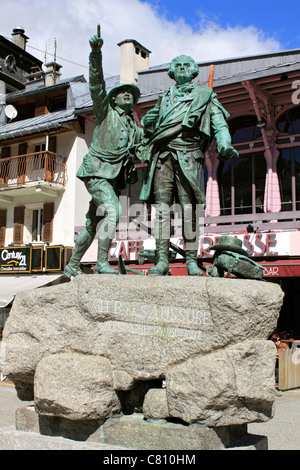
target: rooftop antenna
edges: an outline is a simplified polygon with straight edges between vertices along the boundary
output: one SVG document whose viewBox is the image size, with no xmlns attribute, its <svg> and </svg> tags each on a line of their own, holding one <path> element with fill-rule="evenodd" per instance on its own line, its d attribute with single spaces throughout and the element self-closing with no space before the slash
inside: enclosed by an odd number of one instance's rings
<svg viewBox="0 0 300 470">
<path fill-rule="evenodd" d="M 47 61 L 47 44 L 46 42 L 44 57 L 44 63 L 48 62 Z"/>
<path fill-rule="evenodd" d="M 56 84 L 56 58 L 57 46 L 57 42 L 55 37 L 54 40 L 54 58 L 53 75 L 53 84 Z"/>
<path fill-rule="evenodd" d="M 54 62 L 56 62 L 57 45 L 57 41 L 55 37 L 54 39 Z"/>
</svg>

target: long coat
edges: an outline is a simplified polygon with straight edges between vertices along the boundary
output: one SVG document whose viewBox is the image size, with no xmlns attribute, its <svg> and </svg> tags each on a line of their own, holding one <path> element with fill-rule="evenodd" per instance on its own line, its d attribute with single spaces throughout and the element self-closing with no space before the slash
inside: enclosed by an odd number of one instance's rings
<svg viewBox="0 0 300 470">
<path fill-rule="evenodd" d="M 159 117 L 152 134 L 143 139 L 137 150 L 137 157 L 144 162 L 148 162 L 148 167 L 139 199 L 146 202 L 150 197 L 155 170 L 161 151 L 168 145 L 176 150 L 178 161 L 183 172 L 193 190 L 197 203 L 201 204 L 205 203 L 203 184 L 203 169 L 204 155 L 214 137 L 216 138 L 218 151 L 231 145 L 231 138 L 226 120 L 229 115 L 217 100 L 217 95 L 208 87 L 196 87 L 193 83 L 179 87 L 175 85 L 164 95 L 160 97 L 156 106 L 159 111 Z M 189 135 L 189 141 L 185 142 L 184 134 Z"/>
</svg>

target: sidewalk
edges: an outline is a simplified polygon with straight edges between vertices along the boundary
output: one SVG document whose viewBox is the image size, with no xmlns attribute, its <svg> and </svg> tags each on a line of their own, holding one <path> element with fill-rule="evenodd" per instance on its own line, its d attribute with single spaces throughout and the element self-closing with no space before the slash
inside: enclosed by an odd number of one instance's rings
<svg viewBox="0 0 300 470">
<path fill-rule="evenodd" d="M 12 384 L 5 382 L 0 382 L 0 450 L 109 450 L 125 450 L 124 448 L 102 444 L 75 441 L 59 437 L 49 437 L 34 433 L 21 432 L 15 430 L 15 412 L 17 408 L 25 406 L 30 403 L 20 401 Z M 275 406 L 275 415 L 273 419 L 265 423 L 252 423 L 248 425 L 248 432 L 252 434 L 264 436 L 268 437 L 268 450 L 300 450 L 300 389 L 281 392 L 281 396 L 276 397 Z"/>
<path fill-rule="evenodd" d="M 300 388 L 297 389 L 280 392 L 281 396 L 276 398 L 275 403 L 275 414 L 273 419 L 265 423 L 253 423 L 248 425 L 248 432 L 252 434 L 265 435 L 268 439 L 268 450 L 300 450 Z"/>
</svg>

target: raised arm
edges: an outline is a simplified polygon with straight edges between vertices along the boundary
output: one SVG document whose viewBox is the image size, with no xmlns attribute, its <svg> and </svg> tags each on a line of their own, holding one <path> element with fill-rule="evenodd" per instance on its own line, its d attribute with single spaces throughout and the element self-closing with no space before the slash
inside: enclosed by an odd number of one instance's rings
<svg viewBox="0 0 300 470">
<path fill-rule="evenodd" d="M 107 96 L 103 71 L 102 62 L 102 53 L 103 39 L 97 35 L 93 35 L 90 40 L 91 51 L 89 57 L 89 87 L 92 97 L 95 116 L 97 120 L 101 120 L 104 112 L 106 115 L 108 104 L 106 98 Z"/>
</svg>

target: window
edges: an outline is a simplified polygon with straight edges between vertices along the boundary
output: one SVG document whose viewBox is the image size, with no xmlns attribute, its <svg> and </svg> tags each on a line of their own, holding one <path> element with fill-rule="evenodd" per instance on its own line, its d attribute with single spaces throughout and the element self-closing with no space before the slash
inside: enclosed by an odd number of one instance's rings
<svg viewBox="0 0 300 470">
<path fill-rule="evenodd" d="M 277 169 L 279 181 L 282 205 L 282 211 L 300 210 L 300 147 L 294 148 L 282 149 L 277 163 Z"/>
<path fill-rule="evenodd" d="M 279 118 L 277 122 L 277 127 L 280 132 L 291 135 L 296 134 L 300 134 L 300 107 L 295 107 L 291 109 L 282 114 Z"/>
<path fill-rule="evenodd" d="M 52 112 L 53 112 L 66 109 L 67 107 L 67 100 L 65 95 L 63 96 L 59 96 L 50 100 L 49 107 L 49 111 Z"/>
<path fill-rule="evenodd" d="M 260 153 L 240 155 L 238 158 L 220 163 L 218 170 L 218 176 L 221 211 L 221 215 L 233 215 L 263 212 L 264 193 L 265 189 L 266 165 L 264 155 L 261 151 Z"/>
<path fill-rule="evenodd" d="M 45 242 L 52 242 L 53 232 L 53 228 L 54 208 L 54 203 L 44 203 L 43 208 L 43 227 L 42 234 L 44 243 Z"/>
<path fill-rule="evenodd" d="M 24 226 L 24 221 L 25 207 L 23 206 L 19 206 L 14 208 L 14 213 L 13 234 L 13 243 L 16 244 L 21 244 L 25 241 L 23 241 Z"/>
<path fill-rule="evenodd" d="M 39 153 L 40 152 L 45 151 L 45 144 L 37 144 L 39 145 L 35 145 L 34 150 L 35 153 Z"/>
<path fill-rule="evenodd" d="M 4 246 L 5 244 L 6 227 L 7 213 L 7 209 L 0 209 L 0 247 L 1 245 Z"/>
<path fill-rule="evenodd" d="M 40 209 L 36 209 L 32 210 L 32 242 L 40 242 L 42 239 L 43 219 L 43 211 L 41 207 Z"/>
<path fill-rule="evenodd" d="M 233 145 L 238 143 L 254 141 L 262 137 L 261 133 L 261 129 L 257 125 L 257 118 L 254 116 L 241 116 L 243 117 L 236 118 L 228 122 Z"/>
<path fill-rule="evenodd" d="M 228 160 L 224 162 L 220 162 L 218 169 L 218 176 L 219 190 L 221 210 L 221 215 L 230 215 L 232 211 L 232 205 L 231 198 L 233 187 L 233 172 L 232 161 Z M 233 212 L 234 214 L 234 209 Z"/>
</svg>

